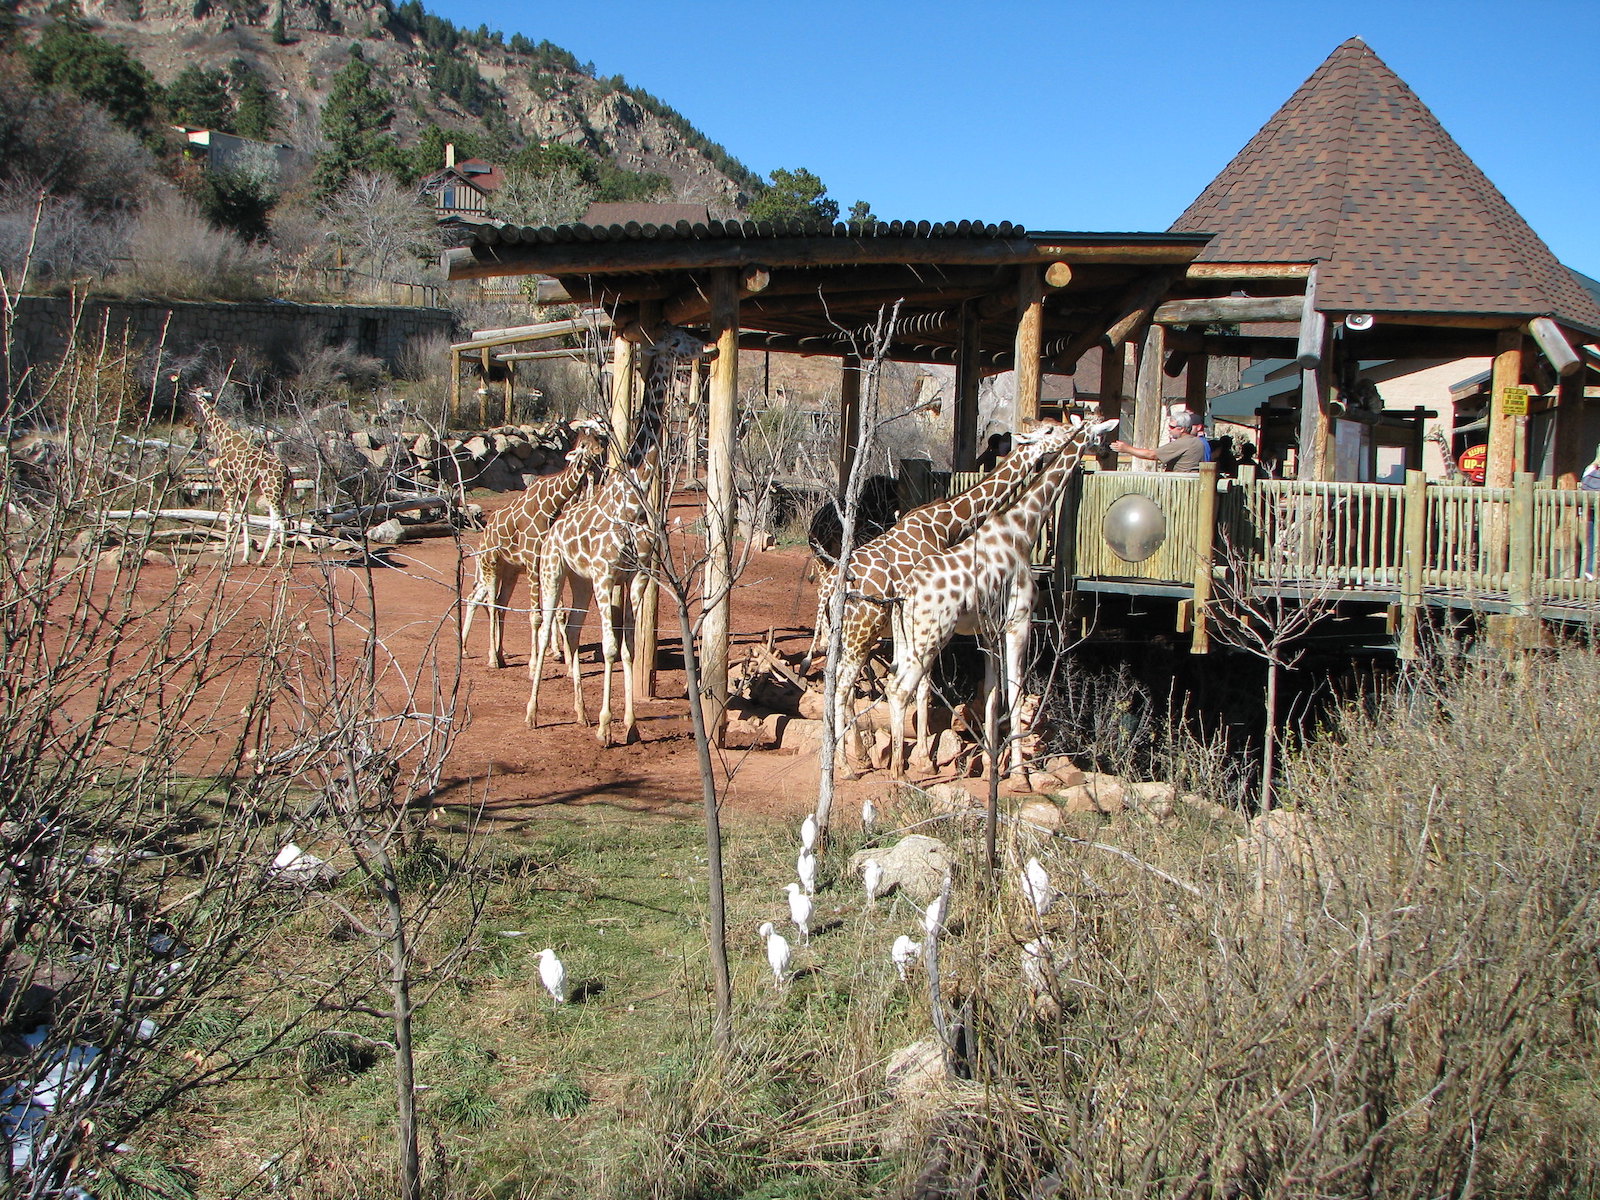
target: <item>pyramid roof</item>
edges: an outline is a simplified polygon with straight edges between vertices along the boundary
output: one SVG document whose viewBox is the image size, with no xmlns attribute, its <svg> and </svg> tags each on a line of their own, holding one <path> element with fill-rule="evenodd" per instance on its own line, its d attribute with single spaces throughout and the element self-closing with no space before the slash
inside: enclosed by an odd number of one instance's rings
<svg viewBox="0 0 1600 1200">
<path fill-rule="evenodd" d="M 1600 307 L 1447 132 L 1423 102 L 1360 38 L 1341 43 L 1172 225 L 1172 232 L 1210 232 L 1216 235 L 1197 261 L 1317 261 L 1317 308 L 1329 312 L 1548 316 L 1586 331 L 1600 331 Z"/>
</svg>

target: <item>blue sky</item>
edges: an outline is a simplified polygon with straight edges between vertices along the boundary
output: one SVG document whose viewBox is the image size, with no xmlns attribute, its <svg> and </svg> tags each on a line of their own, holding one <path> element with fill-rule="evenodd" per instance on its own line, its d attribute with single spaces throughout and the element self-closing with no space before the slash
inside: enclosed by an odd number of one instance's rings
<svg viewBox="0 0 1600 1200">
<path fill-rule="evenodd" d="M 758 173 L 803 167 L 818 174 L 844 209 L 864 198 L 881 219 L 1016 221 L 1034 229 L 1125 231 L 1163 229 L 1343 39 L 1358 35 L 1406 81 L 1567 265 L 1600 277 L 1600 161 L 1592 126 L 1600 111 L 1600 0 L 1389 0 L 1385 3 L 1290 0 L 1151 0 L 960 3 L 656 3 L 614 0 L 602 5 L 550 5 L 518 10 L 480 0 L 441 0 L 429 9 L 471 28 L 481 24 L 562 45 L 603 75 L 618 74 L 662 98 Z"/>
</svg>

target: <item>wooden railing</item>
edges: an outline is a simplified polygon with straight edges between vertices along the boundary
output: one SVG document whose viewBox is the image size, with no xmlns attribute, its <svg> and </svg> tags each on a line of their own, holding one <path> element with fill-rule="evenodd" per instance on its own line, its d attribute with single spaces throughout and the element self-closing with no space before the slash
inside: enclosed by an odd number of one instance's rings
<svg viewBox="0 0 1600 1200">
<path fill-rule="evenodd" d="M 1158 591 L 1190 602 L 1198 650 L 1205 644 L 1205 608 L 1214 578 L 1227 577 L 1250 589 L 1391 603 L 1400 617 L 1403 653 L 1414 641 L 1417 611 L 1430 604 L 1600 623 L 1600 493 L 1536 486 L 1531 475 L 1521 474 L 1509 489 L 1428 483 L 1419 471 L 1397 485 L 1241 479 L 1219 481 L 1209 463 L 1199 474 L 1088 471 L 1068 492 L 1035 549 L 1035 563 L 1055 569 L 1065 582 L 1102 591 Z M 1154 550 L 1137 562 L 1121 557 L 1107 538 L 1105 521 L 1114 504 L 1128 495 L 1147 498 L 1165 520 L 1165 533 Z M 971 486 L 981 475 L 961 472 L 950 478 L 953 491 Z"/>
</svg>

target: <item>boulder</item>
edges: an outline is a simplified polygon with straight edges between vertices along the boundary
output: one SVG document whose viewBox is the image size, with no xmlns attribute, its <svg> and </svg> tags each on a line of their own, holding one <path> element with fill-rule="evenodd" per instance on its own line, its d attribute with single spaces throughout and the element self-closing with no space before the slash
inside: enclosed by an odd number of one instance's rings
<svg viewBox="0 0 1600 1200">
<path fill-rule="evenodd" d="M 1086 775 L 1068 756 L 1059 755 L 1051 758 L 1044 763 L 1044 769 L 1061 782 L 1064 787 L 1083 786 L 1087 781 Z"/>
<path fill-rule="evenodd" d="M 463 444 L 464 451 L 474 459 L 479 460 L 488 457 L 491 451 L 491 444 L 485 437 L 479 435 L 466 440 Z"/>
<path fill-rule="evenodd" d="M 784 749 L 792 749 L 798 752 L 804 752 L 815 749 L 819 746 L 822 734 L 822 721 L 799 718 L 791 718 L 783 724 L 781 731 L 781 744 Z"/>
<path fill-rule="evenodd" d="M 1085 774 L 1085 783 L 1065 789 L 1063 796 L 1066 812 L 1074 814 L 1098 813 L 1111 814 L 1123 812 L 1127 806 L 1125 789 L 1120 781 L 1113 776 L 1090 772 Z"/>
<path fill-rule="evenodd" d="M 899 886 L 914 903 L 925 905 L 941 894 L 946 876 L 955 868 L 951 851 L 939 839 L 919 834 L 908 834 L 888 849 L 874 848 L 861 851 L 852 856 L 849 866 L 850 873 L 859 874 L 863 862 L 869 857 L 877 860 L 884 873 L 880 896 Z"/>
<path fill-rule="evenodd" d="M 953 729 L 946 728 L 933 739 L 932 748 L 932 759 L 935 766 L 941 769 L 951 766 L 958 760 L 964 748 L 960 735 Z"/>
<path fill-rule="evenodd" d="M 397 518 L 391 518 L 379 524 L 368 529 L 365 536 L 367 541 L 385 545 L 398 545 L 407 540 L 405 528 L 402 522 Z"/>
<path fill-rule="evenodd" d="M 890 1055 L 886 1068 L 886 1086 L 895 1099 L 903 1103 L 942 1088 L 947 1078 L 944 1054 L 936 1039 L 924 1039 L 896 1050 Z"/>
<path fill-rule="evenodd" d="M 1175 786 L 1162 780 L 1128 783 L 1125 788 L 1125 800 L 1127 808 L 1159 821 L 1169 819 L 1175 811 L 1177 799 Z"/>
<path fill-rule="evenodd" d="M 1058 829 L 1064 824 L 1064 816 L 1059 806 L 1049 799 L 1040 798 L 1025 801 L 1017 811 L 1017 816 L 1020 820 L 1048 829 Z"/>
</svg>

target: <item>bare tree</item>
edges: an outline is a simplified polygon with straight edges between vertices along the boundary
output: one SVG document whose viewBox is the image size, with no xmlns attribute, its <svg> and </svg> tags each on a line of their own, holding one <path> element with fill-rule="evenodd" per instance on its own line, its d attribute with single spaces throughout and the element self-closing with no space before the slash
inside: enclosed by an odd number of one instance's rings
<svg viewBox="0 0 1600 1200">
<path fill-rule="evenodd" d="M 491 211 L 497 219 L 515 224 L 537 226 L 552 226 L 579 220 L 594 197 L 594 189 L 568 164 L 562 163 L 547 172 L 535 172 L 514 168 L 507 170 L 504 181 L 493 197 Z"/>
<path fill-rule="evenodd" d="M 343 248 L 349 266 L 358 266 L 379 280 L 394 280 L 431 257 L 439 241 L 434 215 L 414 193 L 386 175 L 356 173 L 328 203 L 324 212 L 336 244 Z"/>
</svg>

